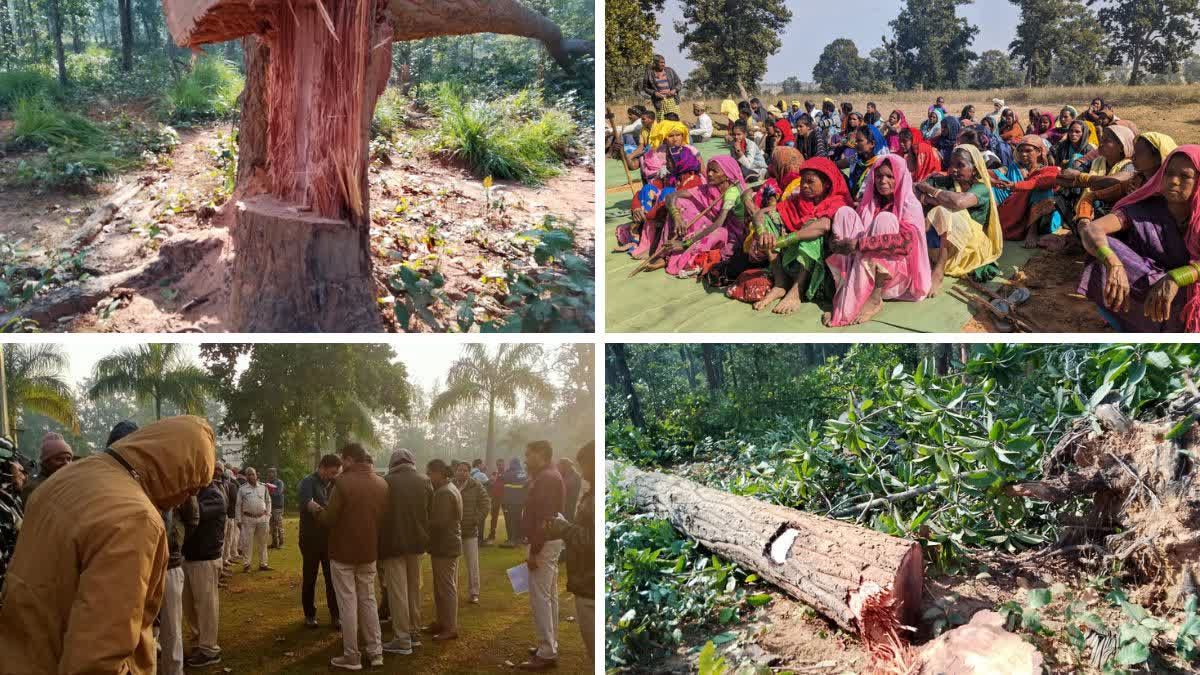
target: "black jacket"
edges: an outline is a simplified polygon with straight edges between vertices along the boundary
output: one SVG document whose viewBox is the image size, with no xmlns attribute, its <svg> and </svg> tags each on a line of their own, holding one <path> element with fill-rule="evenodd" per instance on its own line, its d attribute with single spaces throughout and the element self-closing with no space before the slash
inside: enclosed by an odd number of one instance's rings
<svg viewBox="0 0 1200 675">
<path fill-rule="evenodd" d="M 434 490 L 428 477 L 418 472 L 412 464 L 399 464 L 384 477 L 388 487 L 388 506 L 380 528 L 379 559 L 393 558 L 403 555 L 423 554 L 427 552 L 430 536 L 429 524 Z"/>
<path fill-rule="evenodd" d="M 214 560 L 223 557 L 224 533 L 227 509 L 227 499 L 222 482 L 214 481 L 198 493 L 194 506 L 196 510 L 197 524 L 188 531 L 183 541 L 182 552 L 184 559 L 190 562 Z"/>
<path fill-rule="evenodd" d="M 655 102 L 655 107 L 658 108 L 657 89 L 655 80 L 653 67 L 652 66 L 645 71 L 640 87 L 640 92 L 647 98 Z M 670 89 L 677 93 L 673 98 L 676 104 L 680 102 L 679 94 L 681 87 L 681 80 L 673 69 L 669 67 L 665 67 L 665 74 Z"/>
<path fill-rule="evenodd" d="M 238 516 L 236 512 L 239 485 L 237 480 L 231 477 L 223 480 L 223 489 L 225 494 L 227 507 L 226 510 L 226 518 L 237 520 Z"/>
<path fill-rule="evenodd" d="M 298 492 L 297 497 L 300 511 L 299 544 L 302 554 L 312 556 L 322 556 L 327 555 L 328 547 L 328 530 L 318 522 L 316 516 L 307 510 L 307 504 L 310 499 L 322 506 L 327 506 L 332 486 L 323 482 L 317 472 L 313 472 L 300 481 L 297 488 Z"/>
</svg>

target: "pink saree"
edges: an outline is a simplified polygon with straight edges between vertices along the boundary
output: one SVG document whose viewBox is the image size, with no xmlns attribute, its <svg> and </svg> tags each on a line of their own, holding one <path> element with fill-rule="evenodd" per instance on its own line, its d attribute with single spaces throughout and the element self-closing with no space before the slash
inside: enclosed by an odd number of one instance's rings
<svg viewBox="0 0 1200 675">
<path fill-rule="evenodd" d="M 710 250 L 719 250 L 722 260 L 733 255 L 735 246 L 740 244 L 745 237 L 746 227 L 742 218 L 737 216 L 731 211 L 727 216 L 724 224 L 682 252 L 669 256 L 666 269 L 667 273 L 676 276 L 695 265 L 697 257 Z M 694 196 L 676 201 L 684 225 L 691 224 L 684 236 L 690 237 L 710 226 L 724 207 L 723 195 L 710 185 L 706 185 L 690 193 Z M 731 183 L 741 191 L 747 189 L 739 165 L 731 156 L 723 155 L 713 159 Z"/>
<path fill-rule="evenodd" d="M 931 287 L 931 274 L 926 243 L 923 210 L 913 191 L 913 181 L 904 158 L 896 153 L 880 157 L 866 178 L 863 197 L 857 211 L 844 207 L 837 212 L 831 225 L 834 238 L 858 240 L 860 249 L 851 254 L 831 254 L 826 261 L 836 285 L 831 326 L 850 325 L 858 316 L 875 287 L 876 269 L 881 266 L 891 277 L 883 291 L 884 300 L 920 301 L 927 296 Z M 876 170 L 886 163 L 891 167 L 895 180 L 895 197 L 886 211 L 876 205 L 875 185 Z"/>
</svg>

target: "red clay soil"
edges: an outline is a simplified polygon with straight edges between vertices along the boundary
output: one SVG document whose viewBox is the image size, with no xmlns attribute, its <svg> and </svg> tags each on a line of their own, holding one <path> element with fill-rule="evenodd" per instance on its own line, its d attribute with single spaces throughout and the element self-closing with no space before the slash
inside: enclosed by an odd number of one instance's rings
<svg viewBox="0 0 1200 675">
<path fill-rule="evenodd" d="M 1044 252 L 1030 259 L 1022 268 L 1015 284 L 1027 287 L 1031 292 L 1030 300 L 1020 306 L 1020 311 L 1034 320 L 1048 332 L 1079 333 L 1112 332 L 1107 323 L 1099 316 L 1094 303 L 1075 292 L 1086 261 L 1085 254 L 1052 254 Z M 982 309 L 962 328 L 963 332 L 979 333 L 996 331 L 991 314 Z M 1006 242 L 1006 246 L 1021 244 L 1018 242 Z"/>
</svg>

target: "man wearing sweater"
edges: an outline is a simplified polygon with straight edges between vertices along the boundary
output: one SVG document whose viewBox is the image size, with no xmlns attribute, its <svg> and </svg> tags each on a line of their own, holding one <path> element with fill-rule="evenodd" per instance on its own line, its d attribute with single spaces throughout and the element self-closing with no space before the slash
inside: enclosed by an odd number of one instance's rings
<svg viewBox="0 0 1200 675">
<path fill-rule="evenodd" d="M 518 666 L 524 670 L 546 670 L 557 666 L 558 651 L 557 632 L 559 614 L 557 580 L 558 561 L 564 546 L 562 539 L 547 539 L 545 524 L 564 512 L 565 490 L 562 478 L 553 462 L 551 445 L 546 441 L 535 441 L 527 445 L 525 454 L 526 462 L 532 481 L 529 485 L 521 522 L 528 542 L 527 561 L 530 577 L 530 599 L 537 638 L 537 645 L 530 660 Z"/>
<path fill-rule="evenodd" d="M 485 487 L 474 477 L 469 474 L 469 464 L 463 460 L 455 463 L 455 473 L 454 484 L 461 496 L 462 506 L 461 532 L 463 552 L 468 570 L 469 594 L 469 603 L 478 604 L 480 592 L 479 539 L 482 528 L 482 517 L 490 510 L 491 500 Z"/>
<path fill-rule="evenodd" d="M 576 459 L 582 470 L 582 478 L 587 482 L 588 488 L 580 498 L 574 519 L 556 518 L 546 525 L 547 537 L 563 539 L 566 549 L 563 557 L 567 572 L 567 590 L 575 596 L 577 622 L 581 631 L 589 658 L 595 659 L 594 628 L 595 611 L 594 576 L 595 529 L 594 514 L 594 482 L 595 450 L 593 442 L 589 442 L 577 452 Z"/>
<path fill-rule="evenodd" d="M 420 629 L 421 557 L 428 549 L 430 537 L 430 509 L 434 490 L 429 478 L 417 470 L 413 453 L 402 447 L 392 453 L 386 478 L 388 489 L 388 507 L 381 526 L 379 556 L 391 617 L 394 638 L 382 646 L 385 652 L 404 655 L 412 653 L 415 632 Z"/>
<path fill-rule="evenodd" d="M 457 559 L 462 553 L 461 524 L 463 513 L 462 497 L 451 479 L 451 470 L 444 461 L 436 459 L 427 464 L 427 473 L 434 489 L 429 523 L 430 529 L 429 550 L 433 572 L 434 594 L 437 621 L 428 628 L 436 642 L 457 639 Z"/>
<path fill-rule="evenodd" d="M 201 667 L 219 663 L 221 650 L 218 644 L 219 607 L 218 583 L 221 570 L 226 518 L 226 497 L 223 487 L 223 466 L 218 462 L 215 467 L 212 483 L 203 489 L 194 500 L 188 500 L 180 510 L 185 522 L 197 523 L 186 534 L 182 545 L 184 579 L 183 592 L 183 613 L 189 627 L 189 640 L 195 648 L 185 661 L 188 667 Z"/>
</svg>

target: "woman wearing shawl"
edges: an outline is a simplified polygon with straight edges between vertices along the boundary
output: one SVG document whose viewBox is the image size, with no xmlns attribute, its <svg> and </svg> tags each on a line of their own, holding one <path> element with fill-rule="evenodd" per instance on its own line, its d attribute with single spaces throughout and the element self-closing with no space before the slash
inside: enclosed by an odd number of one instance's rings
<svg viewBox="0 0 1200 675">
<path fill-rule="evenodd" d="M 1126 127 L 1115 125 L 1105 128 L 1097 157 L 1092 163 L 1088 172 L 1065 170 L 1060 173 L 1058 180 L 1060 187 L 1081 188 L 1082 192 L 1075 206 L 1072 221 L 1077 227 L 1106 213 L 1115 201 L 1103 201 L 1097 198 L 1091 184 L 1103 177 L 1111 177 L 1123 173 L 1133 173 L 1135 169 L 1131 163 L 1134 147 L 1135 135 Z"/>
<path fill-rule="evenodd" d="M 958 118 L 947 114 L 942 121 L 942 130 L 935 145 L 941 157 L 941 161 L 943 169 L 947 168 L 949 164 L 951 155 L 958 142 L 958 138 L 962 128 Z"/>
<path fill-rule="evenodd" d="M 939 134 L 941 130 L 941 124 L 944 114 L 939 110 L 935 108 L 931 108 L 928 113 L 927 118 L 920 126 L 920 131 L 923 138 L 927 141 L 933 142 Z"/>
<path fill-rule="evenodd" d="M 760 311 L 779 300 L 773 311 L 778 314 L 789 314 L 797 310 L 803 301 L 813 299 L 823 284 L 825 271 L 823 248 L 824 237 L 831 229 L 833 219 L 839 208 L 853 204 L 844 179 L 834 162 L 826 158 L 814 158 L 806 161 L 801 168 L 799 185 L 792 196 L 777 203 L 776 209 L 783 227 L 776 231 L 768 220 L 756 223 L 759 249 L 777 252 L 770 263 L 775 285 L 766 296 L 753 306 Z"/>
<path fill-rule="evenodd" d="M 775 126 L 780 132 L 779 142 L 783 147 L 795 148 L 795 139 L 792 124 L 786 117 L 781 117 L 775 121 Z"/>
<path fill-rule="evenodd" d="M 1036 127 L 1036 134 L 1053 142 L 1052 136 L 1055 128 L 1055 116 L 1047 112 L 1042 112 L 1038 120 Z"/>
<path fill-rule="evenodd" d="M 749 193 L 737 162 L 730 156 L 723 155 L 709 161 L 707 167 L 708 184 L 691 190 L 678 190 L 673 198 L 678 202 L 689 200 L 695 195 L 695 202 L 705 204 L 697 217 L 682 208 L 671 214 L 674 231 L 684 233 L 681 238 L 671 238 L 666 244 L 666 270 L 669 275 L 684 277 L 705 272 L 714 265 L 733 255 L 735 246 L 740 245 L 746 235 L 746 207 L 743 200 Z"/>
<path fill-rule="evenodd" d="M 1148 132 L 1139 136 L 1135 139 L 1131 161 L 1134 170 L 1133 174 L 1126 172 L 1104 177 L 1095 177 L 1088 182 L 1095 198 L 1100 201 L 1113 204 L 1136 191 L 1154 176 L 1169 154 L 1178 147 L 1172 137 L 1156 132 Z"/>
<path fill-rule="evenodd" d="M 901 131 L 910 127 L 903 112 L 899 110 L 893 110 L 881 130 L 884 134 L 888 147 L 891 152 L 898 152 L 900 148 L 899 136 Z"/>
<path fill-rule="evenodd" d="M 936 150 L 910 128 L 906 128 L 900 132 L 898 153 L 905 158 L 906 164 L 915 181 L 920 182 L 942 170 L 940 157 Z"/>
<path fill-rule="evenodd" d="M 1041 123 L 1042 111 L 1038 108 L 1033 108 L 1029 110 L 1027 126 L 1028 133 L 1037 133 L 1037 130 Z"/>
<path fill-rule="evenodd" d="M 972 127 L 978 123 L 975 119 L 975 106 L 968 104 L 962 110 L 959 120 L 962 127 Z"/>
<path fill-rule="evenodd" d="M 631 256 L 643 260 L 661 245 L 675 191 L 693 189 L 703 185 L 702 160 L 698 152 L 684 143 L 686 126 L 679 122 L 663 121 L 656 126 L 667 128 L 667 141 L 664 145 L 666 159 L 662 170 L 643 186 L 632 206 L 633 224 L 617 228 L 618 247 L 613 252 L 632 250 Z"/>
<path fill-rule="evenodd" d="M 933 177 L 913 187 L 924 205 L 931 207 L 926 216 L 931 258 L 933 262 L 931 296 L 939 289 L 943 275 L 960 277 L 997 260 L 1003 251 L 1003 234 L 989 176 L 982 155 L 976 146 L 965 145 L 955 148 L 947 175 Z"/>
<path fill-rule="evenodd" d="M 865 182 L 865 177 L 868 171 L 878 158 L 889 153 L 886 142 L 879 130 L 871 125 L 861 125 L 856 130 L 852 138 L 853 144 L 853 154 L 850 158 L 848 184 L 852 195 L 860 195 Z"/>
<path fill-rule="evenodd" d="M 759 209 L 773 208 L 779 199 L 788 197 L 796 186 L 800 168 L 804 161 L 802 154 L 796 148 L 784 147 L 779 147 L 772 153 L 767 172 L 767 178 L 757 191 L 755 195 L 755 206 Z"/>
<path fill-rule="evenodd" d="M 832 312 L 824 315 L 822 321 L 827 326 L 843 326 L 867 322 L 881 310 L 884 300 L 921 301 L 929 293 L 931 282 L 930 264 L 924 233 L 924 214 L 912 188 L 912 177 L 901 157 L 889 154 L 880 157 L 866 177 L 864 194 L 856 211 L 848 207 L 839 208 L 833 220 L 829 255 L 826 261 L 836 288 Z"/>
<path fill-rule="evenodd" d="M 1172 152 L 1156 174 L 1137 191 L 1118 202 L 1112 213 L 1088 223 L 1080 233 L 1084 246 L 1095 259 L 1085 269 L 1077 291 L 1096 303 L 1107 321 L 1117 330 L 1145 332 L 1200 332 L 1200 217 L 1200 145 L 1182 145 Z"/>
<path fill-rule="evenodd" d="M 1001 119 L 999 127 L 999 135 L 1001 139 L 1011 144 L 1019 143 L 1024 136 L 1025 132 L 1012 109 L 1006 107 L 1001 112 Z"/>
<path fill-rule="evenodd" d="M 1005 239 L 1012 241 L 1023 240 L 1025 248 L 1037 248 L 1039 234 L 1054 234 L 1061 226 L 1061 216 L 1057 213 L 1053 197 L 1060 169 L 1047 163 L 1047 142 L 1040 135 L 1028 134 L 1017 147 L 1017 160 L 1015 164 L 998 169 L 992 173 L 993 186 Z"/>
<path fill-rule="evenodd" d="M 1079 120 L 1074 120 L 1067 125 L 1066 132 L 1055 146 L 1052 152 L 1052 161 L 1061 169 L 1080 169 L 1084 166 L 1082 162 L 1083 158 L 1096 149 L 1094 145 L 1090 144 L 1087 139 L 1088 134 L 1085 121 Z"/>
<path fill-rule="evenodd" d="M 1004 141 L 1000 136 L 996 128 L 996 123 L 990 116 L 984 118 L 978 129 L 986 138 L 987 149 L 991 152 L 998 158 L 1001 165 L 1006 166 L 1013 163 L 1013 147 Z"/>
</svg>

